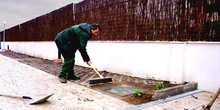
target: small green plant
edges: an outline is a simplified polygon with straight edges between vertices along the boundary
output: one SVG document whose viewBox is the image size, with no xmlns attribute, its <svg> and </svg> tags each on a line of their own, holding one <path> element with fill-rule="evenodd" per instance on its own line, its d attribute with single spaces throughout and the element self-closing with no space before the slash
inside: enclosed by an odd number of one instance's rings
<svg viewBox="0 0 220 110">
<path fill-rule="evenodd" d="M 163 82 L 158 82 L 156 85 L 156 89 L 164 89 L 164 85 Z"/>
<path fill-rule="evenodd" d="M 134 96 L 136 96 L 140 97 L 141 95 L 141 90 L 137 89 L 134 91 Z"/>
</svg>

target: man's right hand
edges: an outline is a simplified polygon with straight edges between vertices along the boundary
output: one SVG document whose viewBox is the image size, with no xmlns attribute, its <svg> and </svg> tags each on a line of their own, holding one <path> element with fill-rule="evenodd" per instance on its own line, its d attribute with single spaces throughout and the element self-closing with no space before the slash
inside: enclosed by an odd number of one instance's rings
<svg viewBox="0 0 220 110">
<path fill-rule="evenodd" d="M 90 62 L 89 60 L 87 63 L 90 67 L 90 64 L 92 64 L 91 60 Z"/>
</svg>

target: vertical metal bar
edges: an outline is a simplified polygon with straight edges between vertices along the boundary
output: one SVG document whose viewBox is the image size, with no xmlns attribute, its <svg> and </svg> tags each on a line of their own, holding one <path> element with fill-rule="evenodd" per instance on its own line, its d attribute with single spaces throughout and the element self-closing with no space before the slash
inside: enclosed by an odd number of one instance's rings
<svg viewBox="0 0 220 110">
<path fill-rule="evenodd" d="M 3 29 L 4 29 L 3 36 L 3 49 L 5 49 L 5 26 L 6 22 L 4 20 L 3 22 L 3 26 L 4 24 Z"/>
<path fill-rule="evenodd" d="M 61 59 L 61 54 L 59 50 L 58 51 L 58 59 Z"/>
</svg>

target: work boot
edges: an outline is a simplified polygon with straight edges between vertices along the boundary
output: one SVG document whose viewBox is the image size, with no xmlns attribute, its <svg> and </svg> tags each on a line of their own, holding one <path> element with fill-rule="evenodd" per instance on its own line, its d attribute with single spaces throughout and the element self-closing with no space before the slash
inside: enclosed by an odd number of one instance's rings
<svg viewBox="0 0 220 110">
<path fill-rule="evenodd" d="M 61 83 L 67 83 L 67 80 L 62 76 L 58 76 Z"/>
<path fill-rule="evenodd" d="M 74 75 L 75 76 L 67 77 L 67 80 L 80 80 L 80 77 L 78 77 Z"/>
</svg>

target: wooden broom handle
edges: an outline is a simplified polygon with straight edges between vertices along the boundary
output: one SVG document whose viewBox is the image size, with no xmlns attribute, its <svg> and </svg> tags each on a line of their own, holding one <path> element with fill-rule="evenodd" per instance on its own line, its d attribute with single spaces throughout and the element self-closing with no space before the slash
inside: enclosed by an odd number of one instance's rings
<svg viewBox="0 0 220 110">
<path fill-rule="evenodd" d="M 208 105 L 206 106 L 203 105 L 203 109 L 206 110 L 210 110 L 211 107 L 220 93 L 220 86 L 218 90 Z"/>
<path fill-rule="evenodd" d="M 214 102 L 218 96 L 220 92 L 220 87 L 217 92 L 212 99 L 208 105 L 208 106 L 212 106 Z"/>
</svg>

